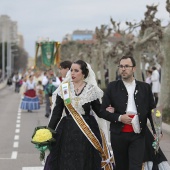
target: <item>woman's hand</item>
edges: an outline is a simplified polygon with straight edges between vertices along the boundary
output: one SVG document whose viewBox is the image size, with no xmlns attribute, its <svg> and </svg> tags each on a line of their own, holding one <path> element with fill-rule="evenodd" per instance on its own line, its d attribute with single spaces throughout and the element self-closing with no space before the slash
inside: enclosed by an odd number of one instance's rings
<svg viewBox="0 0 170 170">
<path fill-rule="evenodd" d="M 107 111 L 111 113 L 114 113 L 115 110 L 114 109 L 110 104 L 109 107 L 106 108 L 106 112 Z"/>
</svg>

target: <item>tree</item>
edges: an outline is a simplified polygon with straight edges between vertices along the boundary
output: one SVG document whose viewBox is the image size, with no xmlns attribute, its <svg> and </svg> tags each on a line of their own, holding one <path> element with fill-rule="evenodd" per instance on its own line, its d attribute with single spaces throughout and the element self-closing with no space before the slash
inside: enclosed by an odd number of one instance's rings
<svg viewBox="0 0 170 170">
<path fill-rule="evenodd" d="M 111 32 L 112 29 L 105 25 L 101 25 L 101 27 L 100 28 L 96 27 L 95 32 L 97 41 L 99 56 L 98 54 L 99 58 L 97 59 L 95 59 L 99 61 L 99 66 L 101 73 L 101 88 L 105 88 L 105 72 L 104 67 L 106 64 L 104 62 L 104 49 L 105 43 L 107 43 L 107 41 L 106 41 L 108 36 L 112 33 Z"/>
<path fill-rule="evenodd" d="M 18 71 L 20 69 L 25 69 L 27 66 L 28 54 L 23 48 L 17 47 L 18 51 L 15 53 L 14 58 L 14 71 Z"/>
<path fill-rule="evenodd" d="M 163 119 L 169 123 L 170 123 L 170 104 L 169 106 L 170 100 L 170 66 L 170 24 L 168 24 L 163 30 L 163 38 L 161 42 L 161 46 L 163 51 L 164 56 L 164 60 L 161 71 L 161 90 L 159 104 L 162 104 L 163 106 Z M 170 2 L 167 0 L 166 3 L 166 9 L 170 14 Z"/>
</svg>

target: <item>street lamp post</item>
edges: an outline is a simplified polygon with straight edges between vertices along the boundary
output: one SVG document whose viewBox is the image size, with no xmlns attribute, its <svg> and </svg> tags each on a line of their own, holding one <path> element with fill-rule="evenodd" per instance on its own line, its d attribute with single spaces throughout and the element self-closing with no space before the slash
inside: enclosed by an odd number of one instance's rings
<svg viewBox="0 0 170 170">
<path fill-rule="evenodd" d="M 2 25 L 2 80 L 4 80 L 5 76 L 5 44 L 4 35 L 5 37 L 4 25 Z"/>
<path fill-rule="evenodd" d="M 11 73 L 11 45 L 10 30 L 10 24 L 8 21 L 7 26 L 7 68 L 6 66 L 7 73 L 7 77 L 10 77 Z"/>
</svg>

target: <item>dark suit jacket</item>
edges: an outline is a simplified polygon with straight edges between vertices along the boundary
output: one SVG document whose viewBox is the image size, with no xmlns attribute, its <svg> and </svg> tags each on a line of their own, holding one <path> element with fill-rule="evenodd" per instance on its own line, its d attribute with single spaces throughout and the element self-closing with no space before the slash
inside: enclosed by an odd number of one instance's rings
<svg viewBox="0 0 170 170">
<path fill-rule="evenodd" d="M 127 113 L 126 112 L 126 111 L 128 99 L 128 93 L 124 84 L 122 80 L 121 80 L 110 82 L 105 92 L 103 97 L 102 102 L 100 113 L 100 117 L 105 119 L 111 122 L 110 127 L 110 131 L 117 133 L 120 133 L 122 128 L 124 125 L 123 123 L 118 121 L 119 116 Z M 141 131 L 141 133 L 145 133 L 147 118 L 149 118 L 153 132 L 154 134 L 155 132 L 151 115 L 151 111 L 154 107 L 155 109 L 155 104 L 153 96 L 150 85 L 144 82 L 141 82 L 136 80 L 136 86 L 134 94 L 134 98 L 137 110 L 139 116 L 139 120 Z M 115 108 L 115 112 L 113 113 L 106 111 L 106 108 L 110 105 Z"/>
</svg>

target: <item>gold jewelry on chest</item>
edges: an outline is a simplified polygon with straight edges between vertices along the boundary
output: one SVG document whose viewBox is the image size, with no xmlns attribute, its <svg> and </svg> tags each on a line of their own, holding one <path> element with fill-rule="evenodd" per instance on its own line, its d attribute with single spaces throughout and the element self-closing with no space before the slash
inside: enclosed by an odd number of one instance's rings
<svg viewBox="0 0 170 170">
<path fill-rule="evenodd" d="M 79 102 L 81 99 L 81 97 L 77 96 L 76 97 L 75 96 L 73 100 L 75 101 L 75 106 L 78 107 Z"/>
<path fill-rule="evenodd" d="M 84 82 L 83 82 L 77 87 L 76 88 L 74 84 L 74 89 L 77 94 L 79 92 L 79 88 L 80 90 L 83 84 L 84 86 Z"/>
</svg>

